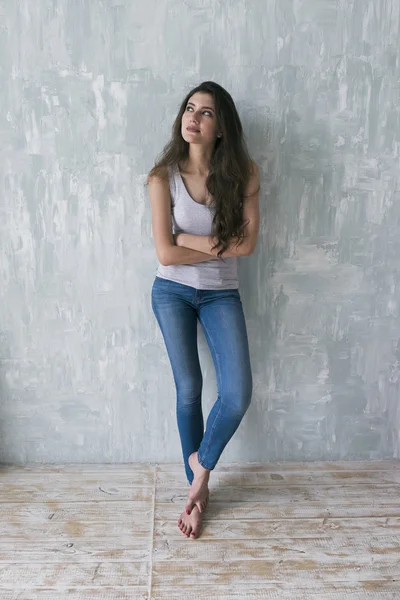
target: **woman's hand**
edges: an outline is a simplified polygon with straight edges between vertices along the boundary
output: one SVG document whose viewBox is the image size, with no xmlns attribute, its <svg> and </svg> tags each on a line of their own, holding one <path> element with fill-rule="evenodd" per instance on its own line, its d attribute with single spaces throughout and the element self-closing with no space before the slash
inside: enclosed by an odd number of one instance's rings
<svg viewBox="0 0 400 600">
<path fill-rule="evenodd" d="M 173 236 L 175 245 L 181 247 L 183 247 L 183 242 L 182 244 L 183 238 L 183 234 L 181 233 L 177 234 L 174 234 Z"/>
</svg>

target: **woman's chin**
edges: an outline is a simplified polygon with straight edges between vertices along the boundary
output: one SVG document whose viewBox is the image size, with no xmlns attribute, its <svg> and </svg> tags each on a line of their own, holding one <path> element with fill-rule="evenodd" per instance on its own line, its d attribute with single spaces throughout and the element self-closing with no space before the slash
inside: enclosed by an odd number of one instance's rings
<svg viewBox="0 0 400 600">
<path fill-rule="evenodd" d="M 183 133 L 182 131 L 182 136 L 185 141 L 189 143 L 199 144 L 202 143 L 202 140 L 200 135 L 195 133 L 191 133 L 186 131 Z"/>
<path fill-rule="evenodd" d="M 211 144 L 212 144 L 212 140 L 206 140 L 199 135 L 194 133 L 192 134 L 189 132 L 185 131 L 182 135 L 183 139 L 188 143 L 195 145 L 202 145 L 207 146 Z"/>
</svg>

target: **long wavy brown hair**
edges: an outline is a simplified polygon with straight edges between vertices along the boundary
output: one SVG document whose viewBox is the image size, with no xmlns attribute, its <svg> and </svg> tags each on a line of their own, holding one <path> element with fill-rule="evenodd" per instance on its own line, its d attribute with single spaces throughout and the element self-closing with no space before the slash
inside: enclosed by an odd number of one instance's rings
<svg viewBox="0 0 400 600">
<path fill-rule="evenodd" d="M 245 189 L 250 177 L 252 163 L 247 148 L 240 119 L 232 97 L 223 87 L 213 81 L 206 81 L 197 86 L 188 93 L 182 103 L 172 129 L 172 138 L 163 150 L 149 174 L 148 179 L 153 176 L 162 176 L 162 172 L 167 166 L 177 165 L 188 158 L 189 152 L 189 143 L 184 140 L 181 134 L 181 120 L 191 97 L 198 92 L 211 94 L 214 98 L 218 131 L 222 132 L 222 137 L 216 139 L 210 163 L 208 176 L 206 180 L 206 187 L 212 199 L 212 205 L 215 210 L 212 235 L 217 241 L 213 249 L 218 248 L 218 256 L 221 256 L 231 243 L 231 238 L 236 238 L 239 245 L 244 239 L 243 205 Z"/>
</svg>

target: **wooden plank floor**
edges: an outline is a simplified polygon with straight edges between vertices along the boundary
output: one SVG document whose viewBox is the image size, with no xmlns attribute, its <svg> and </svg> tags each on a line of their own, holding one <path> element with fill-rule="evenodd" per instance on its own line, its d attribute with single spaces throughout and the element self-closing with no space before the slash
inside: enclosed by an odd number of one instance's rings
<svg viewBox="0 0 400 600">
<path fill-rule="evenodd" d="M 323 600 L 400 599 L 400 461 L 347 462 L 279 463 L 218 465 L 210 478 L 210 503 L 200 540 L 186 539 L 177 527 L 177 519 L 185 504 L 188 489 L 182 465 L 33 465 L 25 467 L 0 466 L 0 600 L 229 600 Z"/>
</svg>

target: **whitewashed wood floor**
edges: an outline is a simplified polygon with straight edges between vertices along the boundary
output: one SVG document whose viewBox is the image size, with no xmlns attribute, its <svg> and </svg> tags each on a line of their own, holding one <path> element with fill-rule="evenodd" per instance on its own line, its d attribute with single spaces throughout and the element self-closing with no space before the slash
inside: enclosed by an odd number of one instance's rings
<svg viewBox="0 0 400 600">
<path fill-rule="evenodd" d="M 33 465 L 26 467 L 0 466 L 0 600 L 124 600 L 131 599 L 176 600 L 258 600 L 262 599 L 289 600 L 400 599 L 400 461 L 369 461 L 363 462 L 275 463 L 239 465 L 218 465 L 210 479 L 210 504 L 201 539 L 186 539 L 177 527 L 177 519 L 184 506 L 188 488 L 181 465 Z"/>
</svg>

